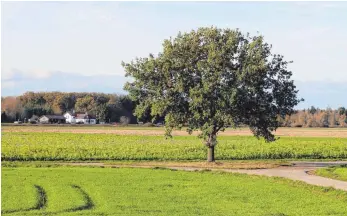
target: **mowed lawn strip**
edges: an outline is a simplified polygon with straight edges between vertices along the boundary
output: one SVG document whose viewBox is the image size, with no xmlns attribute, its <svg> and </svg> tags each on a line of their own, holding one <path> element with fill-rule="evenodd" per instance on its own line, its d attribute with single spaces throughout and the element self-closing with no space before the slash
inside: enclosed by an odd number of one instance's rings
<svg viewBox="0 0 347 216">
<path fill-rule="evenodd" d="M 38 168 L 23 167 L 19 168 L 2 168 L 2 200 L 19 200 L 17 206 L 9 201 L 2 203 L 2 210 L 26 208 L 22 206 L 29 197 L 25 196 L 18 190 L 12 190 L 18 183 L 17 179 L 20 178 L 23 185 L 29 187 L 35 184 L 40 185 L 47 193 L 47 205 L 45 209 L 12 213 L 12 215 L 42 215 L 42 212 L 63 215 L 209 215 L 347 215 L 347 192 L 307 185 L 303 183 L 278 178 L 274 178 L 217 172 L 191 172 L 156 169 L 121 168 L 70 168 L 66 167 L 48 168 Z M 76 185 L 81 191 L 71 189 L 70 185 Z M 78 206 L 85 206 L 85 208 L 78 208 Z"/>
<path fill-rule="evenodd" d="M 93 160 L 172 160 L 206 160 L 207 150 L 202 141 L 195 136 L 178 136 L 171 139 L 166 139 L 162 136 L 119 135 L 109 134 L 82 134 L 60 133 L 2 132 L 2 160 L 23 160 L 54 161 L 61 160 L 70 161 Z M 319 138 L 297 137 L 283 137 L 275 142 L 268 143 L 249 136 L 227 136 L 219 137 L 215 153 L 217 160 L 238 160 L 271 159 L 347 159 L 347 138 Z"/>
<path fill-rule="evenodd" d="M 339 166 L 333 167 L 319 169 L 314 172 L 317 175 L 330 178 L 341 180 L 343 181 L 347 181 L 347 165 L 343 165 Z"/>
</svg>

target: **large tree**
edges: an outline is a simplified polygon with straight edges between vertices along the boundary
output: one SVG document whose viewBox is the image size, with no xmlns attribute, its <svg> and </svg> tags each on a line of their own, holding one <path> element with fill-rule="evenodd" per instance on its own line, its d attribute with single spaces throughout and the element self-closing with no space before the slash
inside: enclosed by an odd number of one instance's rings
<svg viewBox="0 0 347 216">
<path fill-rule="evenodd" d="M 126 83 L 124 88 L 129 91 L 130 97 L 139 103 L 134 113 L 139 117 L 150 108 L 152 116 L 165 116 L 166 135 L 171 136 L 172 128 L 180 128 L 186 123 L 189 134 L 196 130 L 202 131 L 198 136 L 203 139 L 208 149 L 208 161 L 214 161 L 214 148 L 217 143 L 216 135 L 227 127 L 235 128 L 244 125 L 248 125 L 253 133 L 257 138 L 264 137 L 266 141 L 274 141 L 276 137 L 271 133 L 279 127 L 278 116 L 290 115 L 294 112 L 293 107 L 298 104 L 301 100 L 297 98 L 297 90 L 291 78 L 292 72 L 287 69 L 288 62 L 280 55 L 272 54 L 270 45 L 265 43 L 262 36 L 251 37 L 243 34 L 238 30 L 212 28 L 200 28 L 189 33 L 179 33 L 176 38 L 164 41 L 163 50 L 156 58 L 151 53 L 148 58 L 138 58 L 130 63 L 122 63 L 127 75 L 133 77 L 135 81 Z"/>
<path fill-rule="evenodd" d="M 199 137 L 203 139 L 208 149 L 208 161 L 214 161 L 214 148 L 217 143 L 216 135 L 227 127 L 239 127 L 247 124 L 257 138 L 264 137 L 266 141 L 274 141 L 276 137 L 271 133 L 279 127 L 278 116 L 292 115 L 294 106 L 302 100 L 297 98 L 297 92 L 296 87 L 291 79 L 292 72 L 287 69 L 289 62 L 285 61 L 282 55 L 272 54 L 270 45 L 264 41 L 263 36 L 256 36 L 252 37 L 237 30 L 211 28 L 203 28 L 187 33 L 180 33 L 173 39 L 165 40 L 163 44 L 163 51 L 156 57 L 151 54 L 146 58 L 138 58 L 130 63 L 122 63 L 127 76 L 133 77 L 135 81 L 126 83 L 124 88 L 129 91 L 130 97 L 139 103 L 135 111 L 136 116 L 140 116 L 150 108 L 152 116 L 165 116 L 166 135 L 171 136 L 172 128 L 180 128 L 186 124 L 188 133 L 192 133 L 195 129 L 201 131 Z"/>
</svg>

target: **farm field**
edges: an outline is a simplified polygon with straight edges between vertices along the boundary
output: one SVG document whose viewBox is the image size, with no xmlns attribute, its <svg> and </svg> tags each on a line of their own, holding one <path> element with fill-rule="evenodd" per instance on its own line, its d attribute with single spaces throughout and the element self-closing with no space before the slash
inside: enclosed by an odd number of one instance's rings
<svg viewBox="0 0 347 216">
<path fill-rule="evenodd" d="M 67 167 L 45 168 L 38 168 L 22 167 L 14 168 L 2 167 L 2 214 L 7 215 L 347 215 L 347 192 L 307 185 L 302 183 L 279 178 L 275 178 L 216 172 L 197 172 L 175 171 L 158 169 L 106 168 L 71 168 Z"/>
<path fill-rule="evenodd" d="M 130 126 L 118 126 L 84 125 L 83 126 L 77 125 L 62 125 L 58 126 L 54 125 L 18 125 L 14 126 L 2 126 L 2 132 L 49 132 L 72 133 L 95 133 L 125 135 L 164 135 L 164 127 L 152 127 Z M 280 128 L 274 133 L 278 136 L 305 137 L 334 137 L 347 138 L 347 128 Z M 220 133 L 221 136 L 253 136 L 248 128 L 240 128 L 236 129 L 228 128 L 225 131 Z M 181 130 L 174 130 L 172 134 L 175 136 L 186 136 L 188 135 L 184 128 Z M 197 135 L 197 132 L 194 132 L 193 135 Z"/>
<path fill-rule="evenodd" d="M 206 157 L 206 149 L 201 140 L 194 136 L 177 136 L 172 139 L 166 139 L 162 136 L 121 135 L 109 134 L 85 134 L 63 133 L 55 133 L 47 132 L 43 133 L 21 132 L 2 132 L 2 160 L 9 161 L 19 160 L 20 161 L 77 161 L 110 160 L 153 160 L 172 161 L 187 160 L 204 161 Z M 282 137 L 277 142 L 268 143 L 249 136 L 220 136 L 219 143 L 216 148 L 216 160 L 244 160 L 267 159 L 347 159 L 347 138 L 328 138 L 306 137 Z"/>
<path fill-rule="evenodd" d="M 342 165 L 340 166 L 332 167 L 319 169 L 315 171 L 315 174 L 321 176 L 329 178 L 338 179 L 338 180 L 347 181 L 347 166 Z"/>
<path fill-rule="evenodd" d="M 2 130 L 1 156 L 2 160 L 2 214 L 7 215 L 166 215 L 320 215 L 347 215 L 347 192 L 333 189 L 314 186 L 286 179 L 209 171 L 177 171 L 163 168 L 167 166 L 180 167 L 255 169 L 276 167 L 280 165 L 288 165 L 287 160 L 295 159 L 304 160 L 347 160 L 347 138 L 342 135 L 334 137 L 331 133 L 344 133 L 343 129 L 300 129 L 300 131 L 323 131 L 324 137 L 283 136 L 275 143 L 266 143 L 249 135 L 231 134 L 218 137 L 219 143 L 216 148 L 216 164 L 206 164 L 206 149 L 201 140 L 194 135 L 190 136 L 181 131 L 171 139 L 164 139 L 163 128 L 139 129 L 132 127 L 120 130 L 116 127 L 100 128 L 57 127 L 5 126 Z M 90 162 L 90 167 L 73 167 L 67 162 Z M 110 166 L 115 165 L 122 168 L 93 167 L 93 162 L 100 161 Z M 247 129 L 239 129 L 243 133 Z M 128 134 L 124 131 L 135 132 Z M 299 129 L 286 129 L 290 131 Z M 128 168 L 132 166 L 141 168 Z"/>
</svg>

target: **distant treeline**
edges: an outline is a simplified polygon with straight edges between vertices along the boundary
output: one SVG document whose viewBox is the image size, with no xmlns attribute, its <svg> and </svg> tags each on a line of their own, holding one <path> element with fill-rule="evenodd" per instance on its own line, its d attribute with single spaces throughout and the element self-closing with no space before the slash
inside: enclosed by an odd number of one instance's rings
<svg viewBox="0 0 347 216">
<path fill-rule="evenodd" d="M 279 118 L 282 127 L 347 127 L 347 108 L 341 107 L 336 110 L 330 109 L 332 108 L 322 109 L 316 108 L 312 106 L 311 108 L 296 111 L 295 113 L 290 116 L 286 116 L 283 118 Z"/>
<path fill-rule="evenodd" d="M 47 114 L 62 114 L 68 111 L 85 112 L 96 116 L 98 121 L 107 122 L 120 122 L 123 116 L 129 118 L 129 123 L 134 124 L 138 121 L 147 122 L 151 122 L 150 109 L 146 115 L 138 119 L 132 114 L 136 105 L 127 95 L 96 93 L 82 93 L 72 92 L 68 93 L 62 92 L 27 92 L 22 95 L 17 97 L 1 97 L 1 122 L 12 122 L 18 120 L 30 119 L 33 115 L 40 116 Z M 343 107 L 334 110 L 329 108 L 325 109 L 320 109 L 312 106 L 311 108 L 298 110 L 290 116 L 285 116 L 284 118 L 278 117 L 282 127 L 347 127 L 347 109 Z M 164 121 L 163 116 L 157 121 Z"/>
<path fill-rule="evenodd" d="M 124 116 L 131 121 L 128 123 L 137 123 L 137 119 L 133 115 L 134 103 L 125 95 L 94 93 L 83 93 L 71 92 L 67 93 L 63 92 L 27 92 L 22 95 L 17 97 L 1 97 L 1 109 L 2 113 L 1 118 L 1 122 L 12 122 L 18 120 L 30 119 L 33 115 L 40 116 L 48 114 L 63 114 L 68 111 L 73 112 L 88 112 L 88 113 L 96 116 L 98 121 L 107 122 L 119 122 L 121 117 Z"/>
</svg>

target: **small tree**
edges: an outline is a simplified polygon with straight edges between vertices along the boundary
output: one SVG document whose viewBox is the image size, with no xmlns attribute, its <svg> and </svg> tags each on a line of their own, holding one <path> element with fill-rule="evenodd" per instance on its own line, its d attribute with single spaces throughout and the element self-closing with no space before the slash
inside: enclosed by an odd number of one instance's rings
<svg viewBox="0 0 347 216">
<path fill-rule="evenodd" d="M 347 111 L 345 107 L 339 107 L 338 110 L 339 115 L 343 115 L 346 114 L 347 116 Z"/>
<path fill-rule="evenodd" d="M 309 107 L 309 111 L 311 114 L 315 114 L 317 111 L 317 109 L 313 106 L 312 105 L 310 109 Z"/>
<path fill-rule="evenodd" d="M 8 122 L 8 118 L 5 111 L 4 110 L 1 114 L 1 122 L 3 123 L 4 122 Z"/>
<path fill-rule="evenodd" d="M 277 116 L 283 117 L 293 113 L 293 107 L 301 101 L 297 99 L 297 90 L 291 78 L 292 73 L 286 69 L 289 62 L 283 60 L 283 56 L 271 54 L 271 45 L 265 43 L 262 36 L 251 37 L 243 34 L 238 30 L 211 28 L 203 28 L 183 34 L 179 33 L 176 38 L 163 41 L 163 51 L 156 58 L 151 53 L 148 58 L 138 58 L 130 63 L 121 62 L 128 76 L 133 77 L 135 81 L 126 83 L 124 89 L 128 91 L 131 98 L 138 104 L 135 110 L 135 116 L 141 116 L 146 110 L 151 109 L 151 116 L 165 116 L 166 135 L 170 136 L 173 128 L 182 128 L 183 124 L 187 124 L 189 134 L 196 130 L 201 130 L 199 137 L 203 139 L 208 149 L 208 162 L 214 161 L 214 149 L 217 143 L 217 133 L 228 127 L 236 128 L 247 124 L 257 138 L 264 137 L 266 141 L 274 141 L 276 137 L 271 133 L 279 127 Z"/>
<path fill-rule="evenodd" d="M 108 109 L 107 104 L 101 104 L 96 107 L 96 111 L 95 111 L 97 114 L 98 119 L 100 122 L 104 122 L 106 121 L 106 117 Z"/>
<path fill-rule="evenodd" d="M 342 127 L 346 127 L 347 125 L 347 116 L 343 114 L 344 115 L 340 115 L 339 118 L 339 126 Z"/>
<path fill-rule="evenodd" d="M 130 119 L 129 118 L 125 116 L 121 116 L 120 119 L 120 123 L 123 125 L 128 125 L 130 123 Z"/>
</svg>

